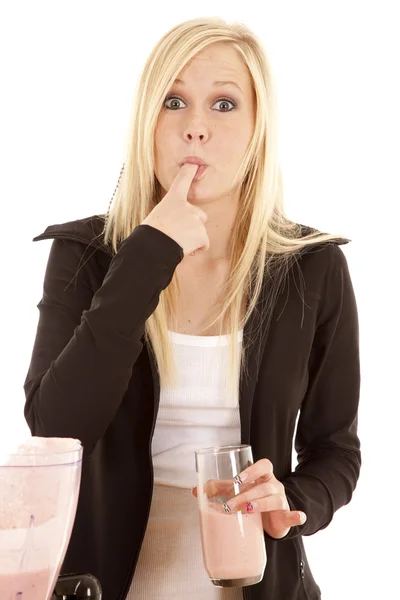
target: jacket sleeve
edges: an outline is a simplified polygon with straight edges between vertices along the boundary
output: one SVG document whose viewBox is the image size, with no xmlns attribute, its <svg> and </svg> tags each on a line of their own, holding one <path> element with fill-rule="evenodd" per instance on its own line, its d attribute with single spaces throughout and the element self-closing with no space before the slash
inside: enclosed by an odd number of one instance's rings
<svg viewBox="0 0 400 600">
<path fill-rule="evenodd" d="M 331 521 L 336 510 L 350 502 L 359 476 L 361 465 L 360 441 L 357 435 L 360 385 L 359 336 L 358 314 L 355 297 L 346 258 L 339 246 L 330 244 L 327 249 L 327 266 L 324 292 L 320 302 L 314 339 L 308 365 L 309 380 L 306 394 L 302 402 L 295 439 L 298 463 L 294 471 L 282 481 L 291 510 L 301 510 L 307 514 L 306 524 L 292 527 L 286 536 L 276 541 L 280 541 L 300 535 L 311 535 L 327 527 Z"/>
<path fill-rule="evenodd" d="M 183 250 L 173 239 L 151 226 L 139 225 L 122 243 L 117 253 L 112 259 L 101 286 L 94 292 L 92 283 L 93 277 L 89 260 L 79 272 L 78 285 L 72 283 L 86 247 L 82 242 L 65 239 L 54 239 L 50 251 L 45 273 L 42 298 L 37 306 L 40 314 L 29 368 L 24 385 L 26 399 L 24 414 L 32 435 L 46 437 L 70 437 L 80 439 L 86 454 L 91 454 L 110 423 L 122 400 L 132 373 L 132 368 L 142 349 L 145 321 L 157 308 L 161 291 L 169 285 L 176 267 L 183 257 Z"/>
</svg>

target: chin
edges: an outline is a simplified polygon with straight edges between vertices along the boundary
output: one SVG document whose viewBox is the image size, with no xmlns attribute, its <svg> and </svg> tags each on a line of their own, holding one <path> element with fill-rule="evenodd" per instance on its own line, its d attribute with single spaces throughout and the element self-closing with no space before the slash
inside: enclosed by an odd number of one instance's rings
<svg viewBox="0 0 400 600">
<path fill-rule="evenodd" d="M 188 198 L 199 199 L 204 198 L 205 200 L 209 194 L 205 186 L 201 185 L 202 183 L 200 180 L 199 182 L 195 182 L 190 188 L 188 192 Z"/>
</svg>

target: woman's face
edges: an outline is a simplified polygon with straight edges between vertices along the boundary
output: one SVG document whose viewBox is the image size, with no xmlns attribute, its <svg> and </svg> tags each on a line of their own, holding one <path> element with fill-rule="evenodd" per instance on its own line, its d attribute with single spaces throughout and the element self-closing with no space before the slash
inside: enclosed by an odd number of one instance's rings
<svg viewBox="0 0 400 600">
<path fill-rule="evenodd" d="M 169 92 L 160 113 L 155 133 L 155 174 L 162 188 L 162 198 L 168 191 L 180 168 L 180 164 L 187 155 L 199 156 L 208 166 L 202 177 L 191 185 L 188 199 L 204 204 L 229 196 L 233 193 L 232 183 L 253 134 L 255 115 L 255 101 L 249 73 L 240 56 L 234 48 L 224 42 L 217 42 L 198 53 L 182 70 L 177 78 L 183 82 L 176 82 Z M 233 81 L 239 86 L 218 84 L 214 85 L 216 81 L 220 82 Z"/>
</svg>

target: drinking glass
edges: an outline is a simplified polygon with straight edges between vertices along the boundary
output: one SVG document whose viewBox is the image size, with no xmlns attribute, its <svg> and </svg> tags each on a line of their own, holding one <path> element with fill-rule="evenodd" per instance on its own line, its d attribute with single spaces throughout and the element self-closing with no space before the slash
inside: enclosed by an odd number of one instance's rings
<svg viewBox="0 0 400 600">
<path fill-rule="evenodd" d="M 249 586 L 258 583 L 262 580 L 267 561 L 264 533 L 261 513 L 247 513 L 244 507 L 234 512 L 226 512 L 224 504 L 236 495 L 254 485 L 254 481 L 240 485 L 235 477 L 253 463 L 252 450 L 250 445 L 242 444 L 240 445 L 220 446 L 202 449 L 195 452 L 197 479 L 197 491 L 203 560 L 205 568 L 212 583 L 219 587 Z"/>
</svg>

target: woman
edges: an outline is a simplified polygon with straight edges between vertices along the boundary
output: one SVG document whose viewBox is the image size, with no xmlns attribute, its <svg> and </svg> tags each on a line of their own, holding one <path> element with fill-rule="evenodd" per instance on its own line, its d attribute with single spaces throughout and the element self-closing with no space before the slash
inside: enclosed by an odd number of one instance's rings
<svg viewBox="0 0 400 600">
<path fill-rule="evenodd" d="M 180 598 L 270 600 L 314 600 L 322 596 L 309 567 L 302 539 L 328 526 L 336 510 L 350 501 L 359 476 L 361 461 L 357 422 L 360 383 L 357 308 L 346 259 L 339 245 L 350 240 L 293 223 L 285 216 L 278 154 L 276 101 L 271 71 L 259 40 L 246 27 L 213 18 L 188 20 L 169 31 L 154 48 L 142 72 L 114 207 L 106 214 L 49 227 L 34 240 L 54 238 L 47 264 L 36 339 L 24 387 L 26 395 L 25 416 L 33 435 L 80 438 L 84 447 L 81 489 L 75 524 L 61 572 L 89 572 L 100 578 L 105 600 Z M 261 512 L 268 560 L 262 582 L 249 587 L 220 589 L 210 583 L 202 563 L 195 484 L 194 451 L 200 447 L 250 442 L 255 463 L 245 471 L 257 480 L 252 490 L 237 496 L 238 507 Z M 293 438 L 299 461 L 293 472 L 291 462 Z M 208 167 L 190 164 L 201 159 Z"/>
</svg>

